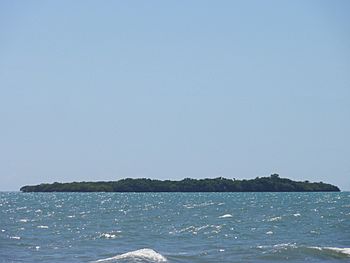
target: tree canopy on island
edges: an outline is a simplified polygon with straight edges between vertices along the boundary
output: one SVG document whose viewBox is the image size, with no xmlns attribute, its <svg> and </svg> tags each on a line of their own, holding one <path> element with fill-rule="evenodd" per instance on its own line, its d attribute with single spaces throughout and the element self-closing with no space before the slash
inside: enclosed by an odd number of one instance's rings
<svg viewBox="0 0 350 263">
<path fill-rule="evenodd" d="M 133 179 L 129 178 L 116 181 L 84 182 L 59 183 L 57 182 L 50 184 L 42 184 L 31 186 L 24 186 L 19 190 L 23 192 L 310 192 L 333 191 L 340 191 L 339 187 L 321 182 L 317 183 L 294 181 L 284 178 L 280 178 L 278 174 L 273 174 L 269 177 L 258 177 L 254 179 L 246 180 L 238 180 L 219 177 L 214 179 L 196 179 L 186 178 L 180 181 L 145 179 L 147 178 Z"/>
</svg>

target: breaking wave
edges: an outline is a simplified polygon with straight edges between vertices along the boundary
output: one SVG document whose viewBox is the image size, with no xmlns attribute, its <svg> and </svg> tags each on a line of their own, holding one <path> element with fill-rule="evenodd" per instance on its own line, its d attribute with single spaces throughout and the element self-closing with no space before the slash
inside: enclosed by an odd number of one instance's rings
<svg viewBox="0 0 350 263">
<path fill-rule="evenodd" d="M 218 217 L 219 218 L 230 218 L 234 217 L 230 214 L 225 214 Z"/>
<path fill-rule="evenodd" d="M 325 253 L 338 254 L 343 255 L 349 257 L 350 257 L 350 248 L 346 248 L 330 247 L 309 247 L 310 249 L 314 249 L 320 251 L 327 252 Z"/>
<path fill-rule="evenodd" d="M 270 222 L 278 221 L 282 220 L 282 217 L 280 216 L 276 216 L 278 217 L 273 217 L 268 219 L 267 221 Z"/>
<path fill-rule="evenodd" d="M 305 255 L 303 256 L 309 255 L 318 257 L 342 258 L 346 258 L 350 257 L 350 248 L 330 247 L 310 246 L 298 245 L 294 243 L 288 243 L 284 244 L 279 244 L 272 246 L 259 246 L 256 248 L 264 250 L 263 254 L 265 258 L 282 258 L 286 257 L 291 258 L 296 257 L 300 257 L 300 255 Z"/>
<path fill-rule="evenodd" d="M 101 233 L 98 237 L 98 238 L 105 239 L 114 239 L 118 237 L 120 236 L 118 235 L 122 232 L 120 231 L 111 231 L 113 232 Z"/>
<path fill-rule="evenodd" d="M 130 260 L 134 262 L 162 262 L 167 262 L 167 259 L 162 255 L 151 249 L 146 248 L 142 248 L 144 249 L 141 249 L 129 252 L 112 257 L 98 260 L 93 262 L 115 262 L 119 260 Z"/>
</svg>

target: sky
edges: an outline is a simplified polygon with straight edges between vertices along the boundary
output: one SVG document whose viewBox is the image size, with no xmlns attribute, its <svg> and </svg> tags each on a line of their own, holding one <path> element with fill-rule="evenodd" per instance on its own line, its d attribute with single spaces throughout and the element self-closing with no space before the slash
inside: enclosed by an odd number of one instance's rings
<svg viewBox="0 0 350 263">
<path fill-rule="evenodd" d="M 285 1 L 100 1 L 0 1 L 0 191 L 18 191 L 22 185 L 56 182 L 116 180 L 128 177 L 179 180 L 185 178 L 214 178 L 219 176 L 238 179 L 268 176 L 273 173 L 295 180 L 323 181 L 337 185 L 343 190 L 350 190 L 350 1 L 313 1 L 307 0 Z"/>
</svg>

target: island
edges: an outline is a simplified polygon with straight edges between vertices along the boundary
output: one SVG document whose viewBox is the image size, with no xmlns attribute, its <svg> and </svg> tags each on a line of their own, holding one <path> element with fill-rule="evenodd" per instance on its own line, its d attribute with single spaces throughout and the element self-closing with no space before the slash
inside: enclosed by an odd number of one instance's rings
<svg viewBox="0 0 350 263">
<path fill-rule="evenodd" d="M 273 174 L 268 177 L 258 177 L 248 180 L 239 180 L 220 177 L 212 179 L 196 179 L 186 178 L 180 181 L 147 179 L 145 178 L 135 179 L 129 178 L 116 181 L 82 182 L 60 183 L 56 182 L 51 184 L 47 183 L 36 185 L 20 187 L 20 191 L 25 192 L 338 192 L 341 190 L 336 186 L 321 182 L 295 181 L 285 178 L 280 178 L 278 174 Z"/>
</svg>

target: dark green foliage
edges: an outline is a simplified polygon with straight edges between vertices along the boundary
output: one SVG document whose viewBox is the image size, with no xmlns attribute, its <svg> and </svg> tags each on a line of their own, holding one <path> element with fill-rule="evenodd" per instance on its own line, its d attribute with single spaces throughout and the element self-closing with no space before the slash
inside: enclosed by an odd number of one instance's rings
<svg viewBox="0 0 350 263">
<path fill-rule="evenodd" d="M 187 178 L 180 181 L 161 180 L 141 179 L 132 179 L 128 178 L 117 181 L 105 182 L 81 182 L 63 183 L 43 184 L 32 186 L 25 186 L 20 189 L 23 192 L 300 192 L 323 191 L 340 191 L 338 187 L 320 182 L 321 183 L 311 183 L 307 181 L 299 182 L 284 178 L 280 178 L 278 174 L 274 174 L 269 177 L 259 177 L 249 180 L 242 180 L 228 179 L 220 177 L 213 179 L 195 179 Z"/>
</svg>

